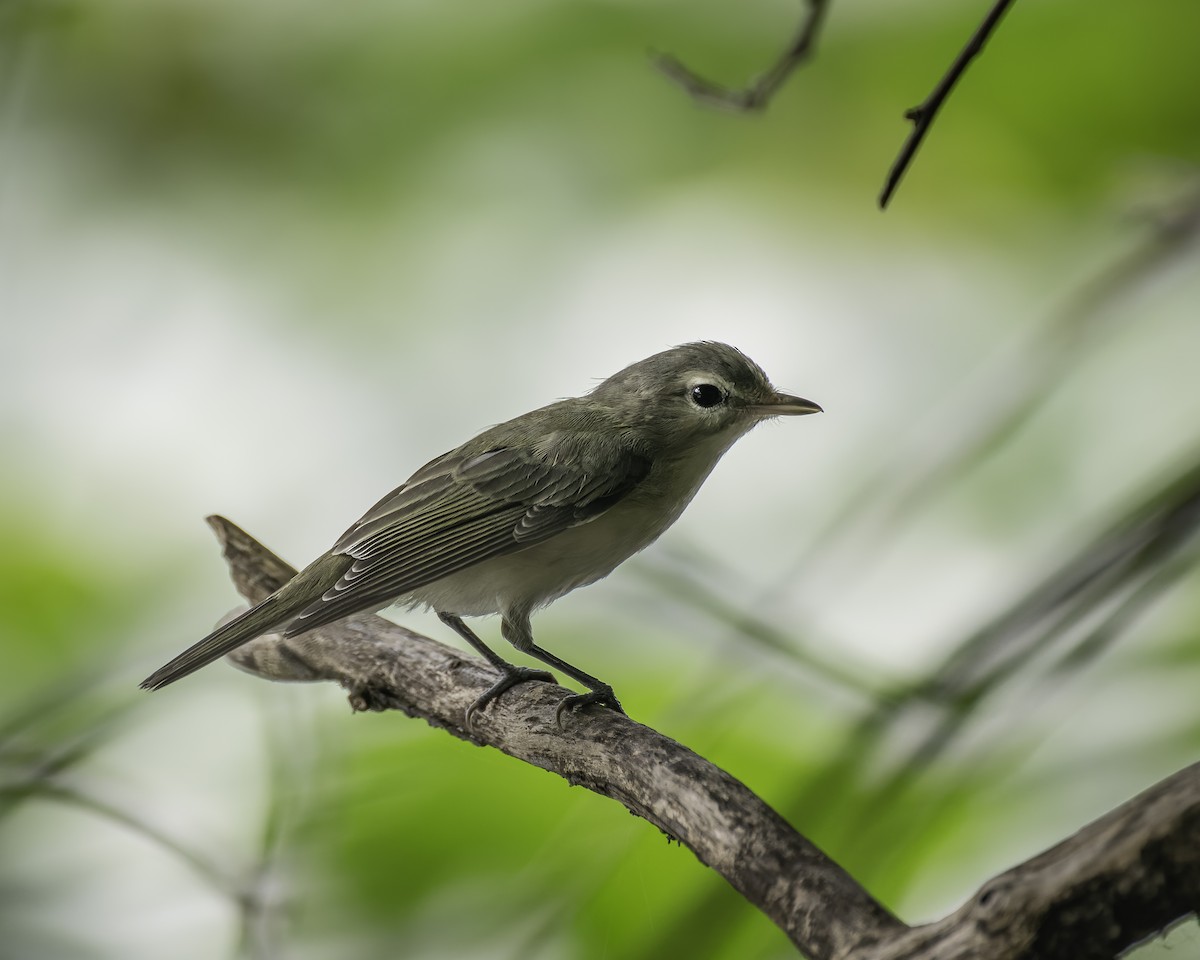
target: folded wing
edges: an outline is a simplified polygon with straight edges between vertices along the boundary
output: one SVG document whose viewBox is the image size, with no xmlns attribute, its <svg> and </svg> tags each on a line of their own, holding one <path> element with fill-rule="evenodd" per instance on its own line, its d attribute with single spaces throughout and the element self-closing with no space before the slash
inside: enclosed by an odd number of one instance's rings
<svg viewBox="0 0 1200 960">
<path fill-rule="evenodd" d="M 339 539 L 332 553 L 352 558 L 352 564 L 320 599 L 306 607 L 284 632 L 291 636 L 360 611 L 379 609 L 398 597 L 485 560 L 519 551 L 602 515 L 631 493 L 650 471 L 650 460 L 637 452 L 614 444 L 603 451 L 564 450 L 561 446 L 545 445 L 539 450 L 503 445 L 476 453 L 453 452 L 431 462 L 373 507 Z"/>
</svg>

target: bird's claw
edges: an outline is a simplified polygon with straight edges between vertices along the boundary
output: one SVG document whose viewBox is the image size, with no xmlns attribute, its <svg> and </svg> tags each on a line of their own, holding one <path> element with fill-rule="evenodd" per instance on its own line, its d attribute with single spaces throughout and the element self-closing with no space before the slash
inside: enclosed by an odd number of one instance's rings
<svg viewBox="0 0 1200 960">
<path fill-rule="evenodd" d="M 605 706 L 620 714 L 625 715 L 625 711 L 610 686 L 606 686 L 586 693 L 567 696 L 560 701 L 556 710 L 556 722 L 561 727 L 564 712 L 573 712 L 593 704 L 597 704 Z"/>
<path fill-rule="evenodd" d="M 465 724 L 468 731 L 473 731 L 477 715 L 491 702 L 514 686 L 527 681 L 534 681 L 556 683 L 556 679 L 549 671 L 512 665 L 511 670 L 506 670 L 498 681 L 489 688 L 468 707 L 465 713 Z"/>
</svg>

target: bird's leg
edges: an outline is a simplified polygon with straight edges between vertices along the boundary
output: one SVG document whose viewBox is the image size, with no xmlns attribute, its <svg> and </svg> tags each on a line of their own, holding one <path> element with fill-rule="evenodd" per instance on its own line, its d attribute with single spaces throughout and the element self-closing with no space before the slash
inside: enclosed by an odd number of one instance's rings
<svg viewBox="0 0 1200 960">
<path fill-rule="evenodd" d="M 554 683 L 556 678 L 547 671 L 520 666 L 510 663 L 491 650 L 456 614 L 438 612 L 439 619 L 462 637 L 491 664 L 502 673 L 502 677 L 470 705 L 465 713 L 465 721 L 468 729 L 473 729 L 475 716 L 490 702 L 512 687 L 522 682 L 533 680 Z"/>
<path fill-rule="evenodd" d="M 560 725 L 564 711 L 574 711 L 590 704 L 599 704 L 607 706 L 621 714 L 625 712 L 610 686 L 534 644 L 528 614 L 520 615 L 510 610 L 502 619 L 502 634 L 516 649 L 556 668 L 590 689 L 590 693 L 567 696 L 560 702 L 556 711 L 556 719 Z"/>
</svg>

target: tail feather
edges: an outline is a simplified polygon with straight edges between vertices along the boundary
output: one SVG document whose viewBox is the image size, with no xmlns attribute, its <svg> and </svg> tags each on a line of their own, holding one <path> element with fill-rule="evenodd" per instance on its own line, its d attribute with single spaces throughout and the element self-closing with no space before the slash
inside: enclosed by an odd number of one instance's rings
<svg viewBox="0 0 1200 960">
<path fill-rule="evenodd" d="M 140 685 L 144 689 L 159 689 L 209 664 L 254 638 L 270 631 L 290 619 L 290 611 L 279 611 L 279 593 L 270 595 L 260 603 L 236 617 L 193 645 L 143 680 Z"/>
<path fill-rule="evenodd" d="M 316 560 L 278 590 L 253 607 L 217 629 L 147 677 L 140 685 L 143 689 L 159 689 L 207 665 L 260 635 L 271 632 L 290 622 L 304 608 L 320 598 L 324 591 L 334 584 L 352 562 L 350 558 L 327 553 Z"/>
</svg>

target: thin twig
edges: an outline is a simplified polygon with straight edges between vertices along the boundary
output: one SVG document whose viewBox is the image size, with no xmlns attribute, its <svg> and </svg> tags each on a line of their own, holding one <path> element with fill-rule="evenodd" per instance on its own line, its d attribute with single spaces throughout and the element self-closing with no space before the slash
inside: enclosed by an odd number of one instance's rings
<svg viewBox="0 0 1200 960">
<path fill-rule="evenodd" d="M 947 98 L 962 76 L 970 62 L 979 54 L 1014 0 L 998 0 L 930 94 L 921 104 L 906 111 L 904 117 L 914 125 L 891 168 L 879 199 L 880 208 L 885 209 Z"/>
<path fill-rule="evenodd" d="M 655 66 L 677 83 L 694 99 L 700 102 L 741 112 L 762 111 L 794 70 L 811 57 L 828 8 L 829 0 L 807 0 L 808 10 L 791 45 L 778 60 L 746 88 L 739 90 L 723 86 L 701 77 L 668 53 L 654 55 Z"/>
<path fill-rule="evenodd" d="M 639 566 L 641 578 L 663 595 L 670 597 L 715 623 L 728 627 L 731 642 L 741 647 L 749 644 L 768 656 L 783 656 L 798 666 L 817 683 L 849 694 L 860 700 L 875 702 L 891 694 L 895 685 L 890 678 L 874 674 L 867 663 L 849 663 L 823 652 L 817 643 L 803 644 L 757 613 L 752 604 L 739 605 L 724 598 L 719 591 L 712 589 L 684 567 L 685 552 L 665 547 L 658 552 L 667 554 L 667 563 L 644 559 Z"/>
<path fill-rule="evenodd" d="M 217 890 L 235 896 L 239 893 L 239 884 L 212 861 L 139 817 L 86 791 L 63 784 L 47 780 L 33 785 L 29 792 L 30 797 L 54 800 L 80 808 L 115 823 L 148 840 L 179 858 Z"/>
</svg>

